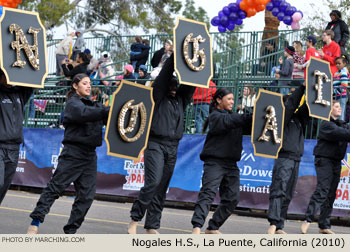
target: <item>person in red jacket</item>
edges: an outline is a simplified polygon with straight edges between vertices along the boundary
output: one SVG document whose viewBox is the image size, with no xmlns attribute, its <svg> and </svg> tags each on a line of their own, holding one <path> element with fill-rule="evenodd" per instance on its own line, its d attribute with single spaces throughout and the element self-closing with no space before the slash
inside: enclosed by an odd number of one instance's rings
<svg viewBox="0 0 350 252">
<path fill-rule="evenodd" d="M 202 131 L 202 127 L 209 114 L 209 106 L 212 99 L 216 91 L 216 84 L 212 81 L 210 81 L 209 86 L 209 88 L 199 88 L 197 87 L 192 98 L 193 98 L 194 109 L 195 113 L 195 120 L 196 132 L 194 133 L 201 133 Z"/>
<path fill-rule="evenodd" d="M 323 50 L 318 50 L 319 54 L 321 55 L 322 59 L 327 61 L 330 62 L 330 66 L 332 74 L 333 76 L 338 70 L 336 66 L 335 61 L 336 58 L 341 56 L 341 51 L 340 47 L 337 43 L 332 40 L 334 37 L 334 32 L 331 30 L 325 30 L 322 35 L 322 41 L 326 43 L 322 49 Z"/>
</svg>

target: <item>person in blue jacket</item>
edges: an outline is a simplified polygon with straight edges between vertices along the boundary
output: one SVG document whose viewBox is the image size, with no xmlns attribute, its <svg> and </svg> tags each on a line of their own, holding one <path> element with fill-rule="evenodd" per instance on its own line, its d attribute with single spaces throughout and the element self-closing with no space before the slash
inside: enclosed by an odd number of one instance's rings
<svg viewBox="0 0 350 252">
<path fill-rule="evenodd" d="M 200 158 L 204 163 L 204 171 L 202 179 L 202 186 L 200 190 L 191 222 L 193 226 L 192 234 L 199 234 L 200 230 L 204 223 L 216 194 L 218 187 L 221 201 L 209 222 L 208 227 L 205 232 L 207 234 L 220 234 L 219 229 L 233 212 L 239 201 L 240 172 L 237 163 L 241 158 L 243 134 L 250 134 L 252 122 L 252 114 L 244 114 L 232 113 L 232 108 L 234 104 L 234 98 L 233 94 L 229 89 L 223 88 L 218 88 L 210 105 L 210 113 L 208 118 L 204 124 L 202 133 L 204 132 L 209 124 L 209 129 Z"/>
<path fill-rule="evenodd" d="M 72 82 L 72 88 L 67 94 L 67 100 L 64 112 L 63 123 L 65 129 L 63 143 L 64 147 L 59 157 L 57 168 L 47 186 L 43 191 L 37 204 L 34 210 L 30 215 L 32 221 L 27 231 L 28 234 L 36 234 L 38 231 L 39 224 L 44 222 L 45 215 L 49 213 L 50 209 L 54 202 L 73 181 L 76 194 L 75 199 L 68 222 L 63 229 L 65 234 L 74 234 L 81 225 L 93 201 L 96 188 L 97 164 L 96 147 L 102 146 L 102 128 L 107 122 L 109 112 L 109 108 L 89 99 L 91 88 L 90 78 L 85 74 L 76 74 Z"/>
<path fill-rule="evenodd" d="M 23 141 L 23 126 L 22 126 L 24 119 L 24 106 L 30 98 L 33 92 L 33 88 L 25 87 L 15 87 L 7 84 L 6 76 L 0 68 L 0 143 L 0 206 L 6 194 L 16 171 L 18 161 L 20 145 Z"/>
</svg>

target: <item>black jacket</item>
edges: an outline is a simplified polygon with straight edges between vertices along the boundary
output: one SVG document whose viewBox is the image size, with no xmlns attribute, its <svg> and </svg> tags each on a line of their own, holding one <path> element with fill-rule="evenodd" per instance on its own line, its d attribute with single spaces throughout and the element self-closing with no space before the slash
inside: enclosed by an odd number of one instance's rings
<svg viewBox="0 0 350 252">
<path fill-rule="evenodd" d="M 174 67 L 174 59 L 173 54 L 165 63 L 162 69 L 152 85 L 153 89 L 153 97 L 155 105 L 150 133 L 150 140 L 157 141 L 163 143 L 170 142 L 177 143 L 183 137 L 184 125 L 184 115 L 186 107 L 190 102 L 196 87 L 185 85 L 181 85 L 177 90 L 175 98 L 169 95 L 169 85 L 170 81 L 173 77 Z"/>
<path fill-rule="evenodd" d="M 283 134 L 283 144 L 281 149 L 278 155 L 279 158 L 289 158 L 298 161 L 300 161 L 304 151 L 304 134 L 303 132 L 305 128 L 309 118 L 308 108 L 305 103 L 295 112 L 297 108 L 304 93 L 305 87 L 301 86 L 293 92 L 285 103 L 284 133 Z"/>
<path fill-rule="evenodd" d="M 82 97 L 75 93 L 67 102 L 64 112 L 63 122 L 64 128 L 65 126 L 64 138 L 62 142 L 64 144 L 68 144 L 77 146 L 84 150 L 89 151 L 93 151 L 98 146 L 102 146 L 102 128 L 107 122 L 109 110 L 109 107 L 106 107 L 99 103 L 91 100 L 87 98 Z"/>
<path fill-rule="evenodd" d="M 140 65 L 146 65 L 146 63 L 148 59 L 149 55 L 149 50 L 151 49 L 147 48 L 149 49 L 143 49 L 141 53 L 142 54 L 131 56 L 130 59 L 132 61 L 137 61 L 136 64 L 135 71 L 133 72 L 137 73 Z"/>
<path fill-rule="evenodd" d="M 346 154 L 347 144 L 350 140 L 350 130 L 348 126 L 344 121 L 340 120 L 335 120 L 331 117 L 330 121 L 322 121 L 320 126 L 319 133 L 316 146 L 315 147 L 313 153 L 316 157 L 324 157 L 336 160 L 342 160 Z"/>
<path fill-rule="evenodd" d="M 334 31 L 334 38 L 333 40 L 341 46 L 345 46 L 349 38 L 349 30 L 347 25 L 343 20 L 339 19 L 338 19 L 335 21 L 329 22 L 327 25 L 326 30 L 328 30 L 329 29 Z"/>
<path fill-rule="evenodd" d="M 139 77 L 136 81 L 136 83 L 143 85 L 145 85 L 147 81 L 150 81 L 151 79 L 150 74 L 146 73 L 144 77 L 143 78 Z"/>
<path fill-rule="evenodd" d="M 87 72 L 87 68 L 88 64 L 86 63 L 82 63 L 74 67 L 72 65 L 68 65 L 68 69 L 65 64 L 62 64 L 62 68 L 65 76 L 67 77 L 71 77 L 73 80 L 73 77 L 77 74 L 82 73 L 86 74 Z"/>
<path fill-rule="evenodd" d="M 3 148 L 14 149 L 18 149 L 19 145 L 23 142 L 23 126 L 22 126 L 24 119 L 24 107 L 29 99 L 33 92 L 33 88 L 21 87 L 15 87 L 7 88 L 0 86 L 0 147 Z"/>
<path fill-rule="evenodd" d="M 153 68 L 157 67 L 160 62 L 161 59 L 164 53 L 165 49 L 164 47 L 155 52 L 151 60 L 151 64 Z"/>
<path fill-rule="evenodd" d="M 219 159 L 225 162 L 236 162 L 240 160 L 242 151 L 242 139 L 244 134 L 251 134 L 252 118 L 251 114 L 246 114 L 240 115 L 236 113 L 229 113 L 225 110 L 213 109 L 209 116 L 209 131 L 207 135 L 203 149 L 200 155 L 200 159 L 203 161 L 210 159 Z"/>
</svg>

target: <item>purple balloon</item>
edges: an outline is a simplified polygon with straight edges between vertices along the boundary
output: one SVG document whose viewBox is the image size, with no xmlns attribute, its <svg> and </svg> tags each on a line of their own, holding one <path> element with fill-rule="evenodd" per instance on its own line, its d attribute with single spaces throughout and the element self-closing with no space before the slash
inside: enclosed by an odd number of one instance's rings
<svg viewBox="0 0 350 252">
<path fill-rule="evenodd" d="M 225 16 L 224 12 L 222 11 L 221 10 L 218 14 L 219 18 L 222 18 L 220 17 Z"/>
<path fill-rule="evenodd" d="M 229 15 L 229 20 L 234 21 L 238 19 L 239 17 L 237 13 L 233 12 Z"/>
<path fill-rule="evenodd" d="M 303 18 L 303 12 L 299 10 L 298 13 L 299 11 L 301 15 Z"/>
<path fill-rule="evenodd" d="M 231 21 L 230 21 L 227 27 L 228 30 L 233 31 L 235 28 L 235 23 Z"/>
<path fill-rule="evenodd" d="M 226 27 L 228 25 L 229 21 L 228 17 L 224 15 L 224 16 L 221 17 L 220 20 L 221 25 Z"/>
<path fill-rule="evenodd" d="M 283 0 L 273 0 L 273 3 L 274 7 L 279 7 L 282 1 Z"/>
<path fill-rule="evenodd" d="M 289 16 L 285 15 L 283 19 L 283 22 L 287 25 L 291 25 L 293 21 L 291 17 L 292 16 Z"/>
<path fill-rule="evenodd" d="M 276 18 L 280 21 L 282 21 L 285 15 L 283 12 L 279 12 L 276 17 L 278 17 Z"/>
<path fill-rule="evenodd" d="M 225 6 L 223 9 L 223 13 L 227 16 L 229 16 L 231 12 L 229 8 L 230 7 Z"/>
<path fill-rule="evenodd" d="M 217 16 L 216 16 L 211 20 L 211 24 L 214 26 L 218 26 L 220 23 L 220 18 Z"/>
<path fill-rule="evenodd" d="M 277 16 L 279 12 L 279 9 L 276 7 L 271 10 L 273 11 L 271 11 L 273 16 Z"/>
<path fill-rule="evenodd" d="M 242 0 L 237 0 L 236 4 L 237 3 L 239 6 L 240 2 L 244 1 Z"/>
<path fill-rule="evenodd" d="M 226 27 L 219 25 L 218 28 L 219 32 L 225 32 L 226 31 Z"/>
<path fill-rule="evenodd" d="M 242 10 L 241 9 L 238 13 L 239 18 L 241 19 L 245 19 L 247 16 L 246 12 Z"/>
<path fill-rule="evenodd" d="M 243 24 L 243 20 L 241 19 L 237 19 L 235 22 L 236 25 L 242 25 Z"/>
<path fill-rule="evenodd" d="M 287 7 L 288 7 L 288 3 L 286 2 L 282 2 L 279 7 L 280 12 L 284 12 Z"/>
<path fill-rule="evenodd" d="M 230 3 L 228 6 L 231 12 L 238 12 L 239 8 L 240 9 L 238 4 L 236 3 Z"/>
<path fill-rule="evenodd" d="M 294 14 L 295 10 L 292 8 L 296 8 L 292 6 L 290 6 L 286 8 L 285 13 L 286 15 L 291 16 Z"/>
<path fill-rule="evenodd" d="M 272 2 L 269 2 L 267 3 L 265 8 L 267 9 L 265 10 L 271 11 L 273 11 L 271 10 L 275 7 L 274 6 Z"/>
</svg>

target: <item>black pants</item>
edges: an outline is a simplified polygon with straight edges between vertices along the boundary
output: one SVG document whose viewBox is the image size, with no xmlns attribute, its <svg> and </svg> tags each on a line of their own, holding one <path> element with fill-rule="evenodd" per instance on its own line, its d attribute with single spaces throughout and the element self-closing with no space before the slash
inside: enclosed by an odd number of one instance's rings
<svg viewBox="0 0 350 252">
<path fill-rule="evenodd" d="M 202 179 L 202 186 L 200 190 L 191 222 L 194 227 L 202 227 L 209 212 L 212 203 L 216 195 L 217 190 L 219 187 L 220 203 L 209 222 L 208 229 L 211 230 L 218 230 L 223 225 L 226 220 L 233 212 L 239 201 L 240 195 L 239 191 L 240 181 L 239 170 L 236 164 L 225 164 L 211 160 L 204 163 L 204 171 Z"/>
<path fill-rule="evenodd" d="M 300 161 L 297 161 L 286 158 L 278 158 L 274 164 L 272 177 L 272 181 L 270 187 L 268 219 L 271 225 L 276 225 L 277 230 L 284 228 L 284 222 L 287 216 L 288 208 L 291 200 L 292 200 L 298 178 L 299 168 Z"/>
<path fill-rule="evenodd" d="M 144 228 L 147 229 L 158 229 L 160 226 L 160 220 L 165 201 L 167 188 L 168 188 L 174 169 L 177 157 L 177 151 L 178 143 L 173 145 L 161 144 L 150 140 L 144 154 L 145 174 L 145 182 L 139 193 L 138 197 L 134 203 L 130 212 L 132 221 L 140 221 L 144 216 L 147 209 L 147 213 Z"/>
<path fill-rule="evenodd" d="M 44 222 L 45 215 L 49 213 L 51 207 L 55 200 L 59 198 L 60 195 L 73 181 L 76 195 L 68 222 L 63 229 L 65 234 L 74 234 L 81 225 L 93 201 L 96 189 L 97 161 L 96 151 L 86 152 L 77 147 L 65 145 L 59 157 L 57 168 L 47 186 L 43 191 L 37 204 L 35 209 L 30 215 L 31 218 Z"/>
<path fill-rule="evenodd" d="M 317 182 L 316 189 L 312 195 L 306 212 L 306 219 L 308 222 L 312 222 L 318 210 L 320 209 L 320 216 L 318 222 L 319 228 L 324 229 L 331 229 L 330 219 L 333 208 L 333 204 L 336 197 L 336 192 L 340 179 L 341 165 L 341 161 L 333 160 L 327 158 L 315 157 L 315 165 L 317 177 Z"/>
<path fill-rule="evenodd" d="M 12 150 L 4 148 L 0 148 L 0 205 L 6 194 L 11 184 L 11 182 L 15 174 L 17 166 L 19 154 L 19 145 L 17 150 Z"/>
</svg>

